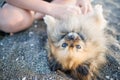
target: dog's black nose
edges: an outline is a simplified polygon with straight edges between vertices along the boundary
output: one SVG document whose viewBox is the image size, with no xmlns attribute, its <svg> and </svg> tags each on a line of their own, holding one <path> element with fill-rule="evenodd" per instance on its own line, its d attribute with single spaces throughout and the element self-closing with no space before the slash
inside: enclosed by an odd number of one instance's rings
<svg viewBox="0 0 120 80">
<path fill-rule="evenodd" d="M 75 38 L 75 36 L 73 35 L 68 35 L 68 39 L 70 40 L 74 40 Z"/>
<path fill-rule="evenodd" d="M 79 36 L 78 34 L 74 32 L 71 32 L 67 34 L 66 39 L 69 40 L 73 40 L 73 41 L 77 39 Z"/>
</svg>

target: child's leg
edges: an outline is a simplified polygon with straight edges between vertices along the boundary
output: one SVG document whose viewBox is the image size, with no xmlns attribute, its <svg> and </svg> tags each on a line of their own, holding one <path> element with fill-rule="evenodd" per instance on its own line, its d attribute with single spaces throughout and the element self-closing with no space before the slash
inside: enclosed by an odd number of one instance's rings
<svg viewBox="0 0 120 80">
<path fill-rule="evenodd" d="M 29 27 L 30 27 L 30 26 L 32 23 L 34 19 L 34 12 L 21 9 L 14 6 L 10 5 L 6 3 L 1 9 L 0 7 L 0 30 L 4 31 L 5 32 L 9 32 L 7 33 L 12 32 L 14 32 L 12 33 L 17 32 L 23 30 Z"/>
<path fill-rule="evenodd" d="M 77 1 L 78 0 L 53 0 L 52 3 L 55 3 L 68 5 L 75 5 Z"/>
<path fill-rule="evenodd" d="M 44 14 L 36 12 L 34 18 L 36 19 L 40 19 L 44 17 Z M 47 2 L 52 2 L 54 0 L 43 0 Z"/>
</svg>

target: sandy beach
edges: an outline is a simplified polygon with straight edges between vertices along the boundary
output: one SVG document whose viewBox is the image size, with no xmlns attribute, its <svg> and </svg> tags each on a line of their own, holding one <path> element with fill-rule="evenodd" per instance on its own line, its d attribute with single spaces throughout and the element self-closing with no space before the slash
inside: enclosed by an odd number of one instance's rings
<svg viewBox="0 0 120 80">
<path fill-rule="evenodd" d="M 8 34 L 0 33 L 0 80 L 71 80 L 73 79 L 69 78 L 61 73 L 59 72 L 52 72 L 50 71 L 48 62 L 47 57 L 47 52 L 45 48 L 45 44 L 47 39 L 46 26 L 43 21 L 44 20 L 40 20 L 38 21 L 34 21 L 33 25 L 28 29 L 15 34 L 11 36 Z M 94 4 L 92 5 L 99 4 L 103 5 L 104 13 L 104 15 L 107 21 L 108 21 L 107 32 L 110 36 L 111 41 L 112 40 L 108 47 L 109 47 L 108 55 L 107 58 L 108 62 L 107 63 L 100 71 L 100 75 L 98 79 L 96 80 L 120 80 L 120 0 L 95 0 L 91 3 Z"/>
</svg>

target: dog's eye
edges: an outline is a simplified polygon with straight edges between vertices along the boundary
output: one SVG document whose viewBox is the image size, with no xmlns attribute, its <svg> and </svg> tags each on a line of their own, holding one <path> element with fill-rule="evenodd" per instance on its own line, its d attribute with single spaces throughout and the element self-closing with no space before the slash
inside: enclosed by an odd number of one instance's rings
<svg viewBox="0 0 120 80">
<path fill-rule="evenodd" d="M 67 43 L 63 43 L 62 46 L 64 48 L 68 46 L 68 44 Z"/>
<path fill-rule="evenodd" d="M 61 35 L 61 39 L 62 39 L 67 35 L 65 34 L 63 35 Z"/>
<path fill-rule="evenodd" d="M 78 49 L 81 49 L 81 46 L 80 45 L 76 45 L 77 50 Z"/>
<path fill-rule="evenodd" d="M 61 35 L 61 39 L 62 39 L 67 35 Z"/>
</svg>

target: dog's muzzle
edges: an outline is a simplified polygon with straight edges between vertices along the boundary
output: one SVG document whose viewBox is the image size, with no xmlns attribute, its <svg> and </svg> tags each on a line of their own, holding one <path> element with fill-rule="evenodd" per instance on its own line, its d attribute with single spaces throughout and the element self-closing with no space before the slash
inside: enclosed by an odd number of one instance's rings
<svg viewBox="0 0 120 80">
<path fill-rule="evenodd" d="M 66 40 L 72 41 L 78 39 L 79 39 L 79 35 L 77 33 L 73 32 L 69 33 L 66 35 Z"/>
</svg>

